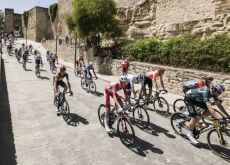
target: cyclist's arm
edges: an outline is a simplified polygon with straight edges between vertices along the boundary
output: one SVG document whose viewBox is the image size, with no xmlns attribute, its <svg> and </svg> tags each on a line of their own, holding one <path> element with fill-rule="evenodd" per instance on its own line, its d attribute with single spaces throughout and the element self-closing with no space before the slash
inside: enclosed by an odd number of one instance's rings
<svg viewBox="0 0 230 165">
<path fill-rule="evenodd" d="M 97 78 L 94 68 L 92 69 L 95 76 Z"/>
<path fill-rule="evenodd" d="M 122 108 L 122 104 L 121 106 L 116 96 L 116 93 L 113 93 L 113 98 L 116 104 L 119 108 Z"/>
<path fill-rule="evenodd" d="M 68 74 L 66 72 L 67 85 L 70 92 L 72 93 L 71 86 L 69 80 Z"/>
<path fill-rule="evenodd" d="M 153 80 L 155 84 L 156 88 L 157 91 L 159 89 L 158 86 L 156 78 L 153 79 Z"/>
<path fill-rule="evenodd" d="M 164 91 L 165 89 L 163 79 L 163 77 L 164 76 L 160 75 L 160 79 L 161 85 L 163 89 Z"/>
<path fill-rule="evenodd" d="M 225 116 L 229 118 L 230 116 L 223 106 L 221 105 L 223 104 L 216 104 L 219 109 L 225 114 Z"/>
<path fill-rule="evenodd" d="M 71 87 L 71 85 L 68 79 L 67 81 L 67 85 L 70 92 L 72 92 Z"/>
</svg>

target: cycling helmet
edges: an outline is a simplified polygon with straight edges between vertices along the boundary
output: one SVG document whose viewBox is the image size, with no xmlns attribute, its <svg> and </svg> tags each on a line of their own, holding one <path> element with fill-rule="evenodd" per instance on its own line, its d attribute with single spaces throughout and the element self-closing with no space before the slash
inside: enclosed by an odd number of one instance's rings
<svg viewBox="0 0 230 165">
<path fill-rule="evenodd" d="M 121 82 L 128 82 L 128 78 L 126 76 L 122 76 L 119 80 Z"/>
<path fill-rule="evenodd" d="M 219 95 L 223 93 L 225 91 L 225 87 L 220 83 L 214 83 L 212 87 L 212 89 L 213 89 L 219 93 Z"/>
<path fill-rule="evenodd" d="M 65 72 L 66 70 L 66 68 L 63 64 L 60 68 L 61 73 L 62 72 Z"/>
<path fill-rule="evenodd" d="M 138 79 L 140 82 L 144 80 L 144 74 L 141 73 L 137 75 Z"/>
<path fill-rule="evenodd" d="M 165 69 L 162 68 L 158 68 L 159 73 L 162 74 L 164 73 Z"/>
</svg>

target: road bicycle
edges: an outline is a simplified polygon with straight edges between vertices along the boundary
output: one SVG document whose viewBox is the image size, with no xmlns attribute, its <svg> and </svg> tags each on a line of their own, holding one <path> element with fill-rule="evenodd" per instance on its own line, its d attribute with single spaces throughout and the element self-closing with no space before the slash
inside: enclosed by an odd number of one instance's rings
<svg viewBox="0 0 230 165">
<path fill-rule="evenodd" d="M 145 106 L 151 105 L 152 104 L 155 111 L 160 114 L 164 116 L 167 116 L 169 112 L 169 104 L 165 98 L 159 95 L 162 94 L 166 94 L 167 92 L 167 90 L 158 90 L 160 91 L 156 91 L 154 92 L 153 90 L 152 96 L 148 98 L 145 101 L 143 98 L 141 93 L 140 96 L 141 97 L 143 102 L 146 102 Z M 138 91 L 139 93 L 141 92 L 139 91 Z"/>
<path fill-rule="evenodd" d="M 81 85 L 82 89 L 86 90 L 88 92 L 95 93 L 96 91 L 96 85 L 94 81 L 93 82 L 93 78 L 87 77 L 82 77 L 81 80 Z"/>
<path fill-rule="evenodd" d="M 230 160 L 230 132 L 229 119 L 224 118 L 223 114 L 217 111 L 216 110 L 218 117 L 221 119 L 213 119 L 215 118 L 209 116 L 204 118 L 201 114 L 202 114 L 203 109 L 198 109 L 197 111 L 198 117 L 202 118 L 201 122 L 197 122 L 195 126 L 193 132 L 195 140 L 196 138 L 197 140 L 202 133 L 207 132 L 207 142 L 210 149 L 217 155 L 225 159 Z M 185 137 L 189 130 L 188 126 L 187 125 L 191 118 L 190 116 L 180 112 L 175 112 L 171 117 L 170 121 L 172 127 L 176 134 L 178 134 Z"/>
<path fill-rule="evenodd" d="M 65 97 L 66 94 L 68 93 L 72 94 L 69 92 L 60 92 L 59 90 L 57 98 L 57 102 L 56 106 L 58 111 L 57 116 L 58 116 L 62 115 L 64 120 L 67 122 L 70 116 L 70 108 L 68 103 Z"/>
<path fill-rule="evenodd" d="M 140 97 L 136 99 L 132 98 L 130 99 L 134 100 L 131 102 L 131 105 L 127 105 L 125 103 L 124 98 L 120 96 L 121 99 L 123 103 L 123 105 L 126 105 L 124 108 L 126 112 L 126 114 L 132 114 L 132 121 L 131 119 L 129 120 L 139 128 L 141 129 L 145 129 L 149 126 L 150 120 L 148 112 L 145 107 L 148 103 L 142 101 Z M 115 105 L 116 107 L 116 104 Z"/>
<path fill-rule="evenodd" d="M 125 112 L 126 111 L 118 112 L 118 107 L 114 106 L 111 105 L 110 108 L 109 119 L 108 123 L 110 128 L 116 123 L 117 123 L 117 132 L 119 136 L 122 143 L 128 146 L 130 146 L 134 144 L 135 142 L 135 133 L 131 123 L 128 116 Z M 101 124 L 104 128 L 104 120 L 106 109 L 105 105 L 103 104 L 101 104 L 98 108 L 98 117 Z"/>
</svg>

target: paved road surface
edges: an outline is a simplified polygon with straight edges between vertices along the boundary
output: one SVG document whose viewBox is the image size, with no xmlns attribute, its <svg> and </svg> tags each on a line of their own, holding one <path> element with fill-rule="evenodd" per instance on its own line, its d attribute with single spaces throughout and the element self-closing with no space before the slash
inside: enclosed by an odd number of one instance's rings
<svg viewBox="0 0 230 165">
<path fill-rule="evenodd" d="M 209 150 L 205 140 L 205 134 L 199 140 L 205 143 L 201 148 L 197 148 L 192 145 L 185 139 L 174 134 L 170 125 L 169 119 L 161 116 L 153 112 L 149 111 L 151 123 L 149 128 L 145 131 L 141 130 L 134 126 L 137 142 L 133 147 L 128 148 L 121 143 L 117 136 L 109 137 L 98 121 L 97 112 L 97 108 L 104 100 L 101 94 L 106 82 L 101 80 L 97 80 L 98 96 L 90 95 L 80 88 L 80 79 L 74 76 L 72 69 L 67 70 L 70 76 L 70 80 L 74 94 L 73 97 L 66 96 L 70 105 L 73 121 L 70 126 L 64 121 L 62 117 L 57 117 L 52 101 L 53 94 L 52 85 L 52 75 L 49 70 L 46 62 L 41 73 L 43 79 L 36 78 L 34 71 L 34 61 L 33 56 L 30 56 L 30 62 L 27 66 L 27 71 L 23 70 L 22 65 L 17 62 L 14 56 L 10 56 L 3 54 L 3 60 L 5 71 L 2 76 L 6 77 L 6 82 L 3 83 L 4 90 L 3 99 L 4 103 L 1 105 L 0 116 L 0 165 L 7 165 L 15 164 L 24 165 L 117 165 L 121 164 L 126 165 L 143 164 L 141 165 L 159 164 L 181 165 L 204 164 L 226 165 L 230 163 L 216 156 Z"/>
</svg>

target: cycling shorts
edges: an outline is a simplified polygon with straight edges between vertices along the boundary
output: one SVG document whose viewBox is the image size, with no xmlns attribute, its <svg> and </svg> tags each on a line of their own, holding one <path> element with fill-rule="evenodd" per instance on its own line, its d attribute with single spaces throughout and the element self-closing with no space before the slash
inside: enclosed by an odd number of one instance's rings
<svg viewBox="0 0 230 165">
<path fill-rule="evenodd" d="M 106 88 L 104 91 L 105 104 L 106 108 L 110 109 L 110 97 L 113 97 L 113 93 L 109 92 Z M 117 99 L 117 100 L 121 100 L 120 96 L 116 93 L 115 96 Z"/>
<path fill-rule="evenodd" d="M 153 80 L 145 76 L 144 82 L 144 86 L 145 88 L 147 84 L 150 90 L 151 87 L 152 89 L 153 84 L 152 81 Z"/>
</svg>

